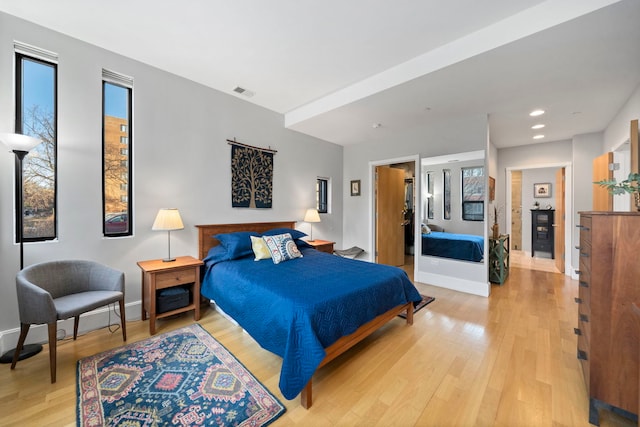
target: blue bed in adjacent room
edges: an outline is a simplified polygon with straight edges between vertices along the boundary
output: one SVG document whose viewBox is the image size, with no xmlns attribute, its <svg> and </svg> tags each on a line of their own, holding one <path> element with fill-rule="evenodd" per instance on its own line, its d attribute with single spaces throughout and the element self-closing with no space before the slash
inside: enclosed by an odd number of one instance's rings
<svg viewBox="0 0 640 427">
<path fill-rule="evenodd" d="M 484 245 L 484 239 L 482 236 L 431 231 L 433 232 L 422 234 L 422 255 L 443 257 L 467 261 L 480 262 L 483 260 Z"/>
<path fill-rule="evenodd" d="M 201 241 L 220 233 L 220 226 L 198 226 L 200 237 L 199 253 L 207 252 L 201 291 L 203 296 L 210 299 L 252 336 L 261 346 L 283 358 L 279 386 L 284 396 L 290 400 L 301 393 L 304 407 L 311 404 L 311 378 L 316 369 L 329 361 L 405 310 L 412 317 L 414 305 L 422 298 L 404 271 L 399 268 L 344 258 L 318 251 L 297 240 L 302 257 L 275 264 L 270 258 L 255 262 L 253 253 L 242 255 L 239 250 L 231 257 L 224 243 L 214 247 Z M 235 228 L 221 228 L 227 233 L 264 223 L 237 224 Z M 272 223 L 248 230 L 258 233 L 266 230 Z M 290 228 L 295 223 L 286 223 Z"/>
</svg>

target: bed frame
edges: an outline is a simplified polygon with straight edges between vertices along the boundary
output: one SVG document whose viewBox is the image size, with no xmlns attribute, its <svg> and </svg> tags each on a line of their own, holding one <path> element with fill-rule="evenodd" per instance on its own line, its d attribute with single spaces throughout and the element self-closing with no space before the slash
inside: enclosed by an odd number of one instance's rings
<svg viewBox="0 0 640 427">
<path fill-rule="evenodd" d="M 322 367 L 367 337 L 402 312 L 406 312 L 406 321 L 408 325 L 413 325 L 413 303 L 408 303 L 396 307 L 382 314 L 360 327 L 350 335 L 344 336 L 325 349 L 326 355 L 318 367 Z M 196 225 L 198 229 L 198 255 L 200 260 L 207 256 L 209 249 L 219 244 L 218 240 L 212 237 L 217 234 L 241 231 L 252 231 L 260 233 L 276 228 L 295 228 L 295 221 L 286 221 L 282 222 L 272 222 L 252 223 Z M 310 380 L 301 393 L 301 404 L 306 410 L 312 406 L 312 380 Z"/>
</svg>

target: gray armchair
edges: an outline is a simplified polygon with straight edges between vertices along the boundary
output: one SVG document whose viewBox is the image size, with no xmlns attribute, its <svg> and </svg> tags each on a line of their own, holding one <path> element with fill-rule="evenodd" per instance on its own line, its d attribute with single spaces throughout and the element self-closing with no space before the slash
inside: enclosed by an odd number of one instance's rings
<svg viewBox="0 0 640 427">
<path fill-rule="evenodd" d="M 96 262 L 81 260 L 66 260 L 41 263 L 29 266 L 20 271 L 16 277 L 18 304 L 21 327 L 20 335 L 11 366 L 14 370 L 31 324 L 48 324 L 48 332 L 50 360 L 51 383 L 56 382 L 56 365 L 57 321 L 74 317 L 74 341 L 77 337 L 79 318 L 81 314 L 111 303 L 119 302 L 123 340 L 126 341 L 126 329 L 124 299 L 125 287 L 124 273 Z"/>
</svg>

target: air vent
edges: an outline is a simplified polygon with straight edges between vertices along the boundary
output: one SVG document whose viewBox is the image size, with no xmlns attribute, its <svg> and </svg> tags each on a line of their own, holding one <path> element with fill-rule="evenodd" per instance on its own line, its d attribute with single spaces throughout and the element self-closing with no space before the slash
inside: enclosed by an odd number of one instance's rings
<svg viewBox="0 0 640 427">
<path fill-rule="evenodd" d="M 242 94 L 243 96 L 250 97 L 254 96 L 254 92 L 251 91 L 246 89 L 239 86 L 237 86 L 232 90 L 235 92 L 239 94 Z"/>
</svg>

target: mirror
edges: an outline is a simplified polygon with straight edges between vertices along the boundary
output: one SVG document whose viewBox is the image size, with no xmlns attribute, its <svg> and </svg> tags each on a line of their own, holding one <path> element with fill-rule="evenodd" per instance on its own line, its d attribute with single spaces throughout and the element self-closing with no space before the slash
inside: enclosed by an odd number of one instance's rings
<svg viewBox="0 0 640 427">
<path fill-rule="evenodd" d="M 421 159 L 421 181 L 423 190 L 421 195 L 419 216 L 426 227 L 421 227 L 421 255 L 449 258 L 462 261 L 482 262 L 484 257 L 485 213 L 485 200 L 487 196 L 484 151 L 471 152 Z"/>
</svg>

